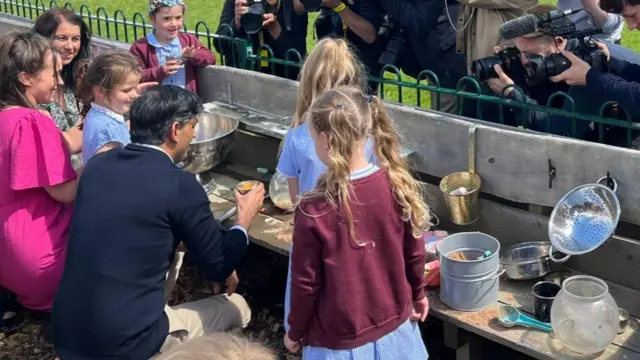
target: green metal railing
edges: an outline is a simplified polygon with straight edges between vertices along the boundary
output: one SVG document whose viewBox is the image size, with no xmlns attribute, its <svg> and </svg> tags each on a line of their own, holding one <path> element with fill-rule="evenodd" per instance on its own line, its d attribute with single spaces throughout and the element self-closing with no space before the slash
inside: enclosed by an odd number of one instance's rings
<svg viewBox="0 0 640 360">
<path fill-rule="evenodd" d="M 508 99 L 503 95 L 509 87 L 505 88 L 499 97 L 482 94 L 480 83 L 475 79 L 468 76 L 460 79 L 455 89 L 442 88 L 438 78 L 432 71 L 426 70 L 420 73 L 416 79 L 410 78 L 394 66 L 388 65 L 383 68 L 381 76 L 372 76 L 371 80 L 378 82 L 380 96 L 388 100 L 422 108 L 428 107 L 428 102 L 435 102 L 435 108 L 440 109 L 441 95 L 457 96 L 457 113 L 462 115 L 464 102 L 475 101 L 475 117 L 504 124 L 506 108 L 519 115 L 517 126 L 527 128 L 532 125 L 526 121 L 528 112 L 535 111 L 571 119 L 570 134 L 575 137 L 579 123 L 583 129 L 586 123 L 594 123 L 598 131 L 598 142 L 605 142 L 605 128 L 622 128 L 626 134 L 622 146 L 636 146 L 634 139 L 640 135 L 640 124 L 633 122 L 627 110 L 611 101 L 601 105 L 598 115 L 580 114 L 575 112 L 576 106 L 575 101 L 568 94 L 559 92 L 552 95 L 544 106 Z M 267 72 L 275 73 L 277 67 L 284 67 L 284 76 L 288 77 L 292 69 L 299 69 L 303 59 L 299 52 L 291 48 L 282 59 L 276 58 L 271 48 L 265 44 L 254 50 L 251 40 L 233 37 L 234 30 L 229 25 L 222 25 L 221 29 L 212 29 L 203 21 L 196 22 L 193 28 L 185 21 L 184 31 L 194 34 L 209 48 L 215 51 L 214 44 L 227 49 L 220 58 L 221 64 L 250 70 L 266 71 L 262 64 L 267 63 Z M 140 13 L 134 13 L 129 21 L 124 11 L 116 10 L 111 17 L 104 7 L 98 7 L 93 14 L 88 5 L 82 5 L 76 10 L 70 2 L 61 5 L 76 11 L 87 23 L 93 35 L 126 43 L 132 43 L 152 29 L 151 24 L 146 23 L 146 16 Z M 46 2 L 42 0 L 0 0 L 0 12 L 34 20 L 49 8 L 61 6 L 56 0 Z M 551 107 L 552 102 L 559 97 L 563 97 L 571 104 L 572 112 Z M 483 112 L 488 104 L 493 104 L 498 110 L 496 119 L 485 119 Z M 546 120 L 545 127 L 547 131 L 551 128 L 550 120 Z M 604 116 L 611 113 L 626 120 Z M 522 90 L 516 87 L 512 90 L 523 95 Z"/>
</svg>

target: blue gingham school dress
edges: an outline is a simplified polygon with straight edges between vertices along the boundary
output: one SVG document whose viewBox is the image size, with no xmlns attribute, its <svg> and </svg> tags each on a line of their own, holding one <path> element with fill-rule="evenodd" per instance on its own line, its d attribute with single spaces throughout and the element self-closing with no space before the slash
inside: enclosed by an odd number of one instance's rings
<svg viewBox="0 0 640 360">
<path fill-rule="evenodd" d="M 428 359 L 428 354 L 421 335 L 417 322 L 408 320 L 399 327 L 399 328 L 376 341 L 371 342 L 354 349 L 344 350 L 333 350 L 325 348 L 307 346 L 303 348 L 303 355 L 302 360 L 417 360 Z"/>
</svg>

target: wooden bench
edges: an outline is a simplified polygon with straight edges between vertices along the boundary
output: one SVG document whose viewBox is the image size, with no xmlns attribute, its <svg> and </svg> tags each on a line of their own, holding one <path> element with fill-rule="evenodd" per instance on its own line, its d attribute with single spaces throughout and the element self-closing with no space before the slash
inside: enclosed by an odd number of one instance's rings
<svg viewBox="0 0 640 360">
<path fill-rule="evenodd" d="M 444 331 L 445 344 L 456 351 L 456 360 L 475 360 L 480 358 L 481 351 L 475 347 L 480 346 L 480 337 L 495 342 L 536 359 L 547 360 L 581 360 L 585 359 L 610 360 L 627 360 L 640 359 L 640 323 L 636 317 L 632 317 L 626 331 L 618 336 L 602 353 L 595 356 L 586 356 L 574 353 L 546 333 L 522 328 L 505 328 L 497 322 L 495 306 L 476 312 L 466 312 L 456 311 L 443 304 L 439 297 L 439 290 L 427 290 L 430 303 L 430 315 L 444 322 Z M 252 242 L 289 257 L 293 227 L 293 215 L 279 210 L 267 200 L 263 210 L 253 221 L 248 231 Z M 209 196 L 213 213 L 217 216 L 234 206 L 233 188 L 237 182 L 253 178 L 267 182 L 269 177 L 239 166 L 228 165 L 218 168 L 212 176 L 217 185 Z M 533 313 L 533 299 L 531 288 L 535 281 L 515 281 L 501 278 L 499 302 L 515 306 L 527 313 Z M 626 308 L 634 315 L 638 315 L 640 293 L 612 283 L 609 288 L 620 306 Z M 568 276 L 567 273 L 556 273 L 550 276 Z M 230 225 L 233 221 L 232 217 L 226 224 Z"/>
</svg>

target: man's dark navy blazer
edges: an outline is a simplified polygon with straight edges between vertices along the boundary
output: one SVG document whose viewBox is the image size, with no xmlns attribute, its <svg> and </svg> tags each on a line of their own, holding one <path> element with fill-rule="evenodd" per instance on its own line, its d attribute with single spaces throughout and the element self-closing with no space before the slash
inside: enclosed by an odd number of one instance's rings
<svg viewBox="0 0 640 360">
<path fill-rule="evenodd" d="M 65 270 L 53 307 L 53 335 L 56 351 L 62 360 L 91 359 L 148 359 L 158 352 L 168 334 L 169 325 L 164 310 L 164 282 L 178 244 L 182 241 L 209 281 L 222 281 L 231 274 L 243 256 L 248 243 L 245 233 L 241 230 L 223 231 L 212 215 L 207 195 L 193 175 L 178 168 L 166 153 L 158 149 L 132 144 L 99 154 L 90 160 L 81 175 L 69 240 Z"/>
</svg>

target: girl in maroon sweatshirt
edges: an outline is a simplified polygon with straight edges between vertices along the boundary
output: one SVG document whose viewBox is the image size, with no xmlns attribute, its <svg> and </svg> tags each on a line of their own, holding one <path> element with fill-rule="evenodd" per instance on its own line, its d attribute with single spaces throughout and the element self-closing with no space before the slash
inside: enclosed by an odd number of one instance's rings
<svg viewBox="0 0 640 360">
<path fill-rule="evenodd" d="M 138 40 L 131 46 L 130 51 L 137 59 L 142 72 L 141 82 L 154 82 L 179 86 L 195 93 L 197 91 L 195 71 L 196 67 L 204 67 L 215 64 L 215 56 L 209 49 L 205 47 L 195 35 L 181 32 L 183 28 L 183 18 L 186 6 L 183 0 L 150 0 L 148 12 L 150 22 L 154 25 L 154 29 L 144 37 Z"/>
<path fill-rule="evenodd" d="M 307 119 L 317 155 L 328 168 L 318 181 L 316 189 L 303 195 L 296 211 L 291 260 L 291 308 L 289 316 L 290 329 L 285 337 L 285 345 L 293 353 L 303 346 L 303 359 L 410 360 L 427 359 L 427 352 L 415 320 L 425 321 L 428 310 L 428 301 L 423 291 L 425 252 L 421 234 L 429 228 L 428 206 L 423 202 L 419 184 L 410 174 L 399 152 L 399 137 L 382 101 L 365 94 L 359 88 L 339 87 L 324 94 L 314 102 L 308 112 Z M 372 136 L 379 165 L 371 164 L 366 155 L 366 142 Z"/>
</svg>

